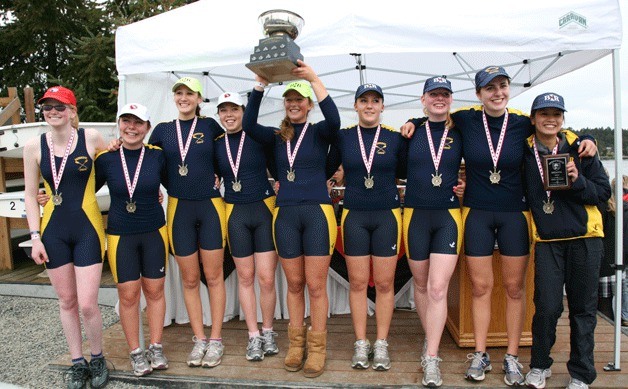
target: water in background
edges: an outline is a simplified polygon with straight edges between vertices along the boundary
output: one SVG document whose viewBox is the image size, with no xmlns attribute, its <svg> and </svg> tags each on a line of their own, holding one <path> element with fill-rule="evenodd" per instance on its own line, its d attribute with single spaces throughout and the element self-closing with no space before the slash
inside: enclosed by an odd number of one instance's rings
<svg viewBox="0 0 628 389">
<path fill-rule="evenodd" d="M 602 160 L 604 167 L 608 170 L 610 179 L 613 179 L 615 176 L 615 161 L 613 160 Z M 623 159 L 621 163 L 622 170 L 622 174 L 624 175 L 628 175 L 628 161 L 627 159 Z"/>
</svg>

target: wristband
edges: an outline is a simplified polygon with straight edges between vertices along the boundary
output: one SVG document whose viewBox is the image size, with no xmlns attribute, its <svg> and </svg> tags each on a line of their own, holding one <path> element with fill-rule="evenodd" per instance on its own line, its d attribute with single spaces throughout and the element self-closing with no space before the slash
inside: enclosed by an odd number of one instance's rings
<svg viewBox="0 0 628 389">
<path fill-rule="evenodd" d="M 36 235 L 40 235 L 40 230 L 33 230 L 29 232 L 31 233 L 30 234 L 31 236 Z"/>
<path fill-rule="evenodd" d="M 41 238 L 40 234 L 31 234 L 31 240 L 40 240 Z"/>
<path fill-rule="evenodd" d="M 264 83 L 260 82 L 255 82 L 254 87 L 260 87 L 262 90 L 265 89 L 266 85 Z"/>
</svg>

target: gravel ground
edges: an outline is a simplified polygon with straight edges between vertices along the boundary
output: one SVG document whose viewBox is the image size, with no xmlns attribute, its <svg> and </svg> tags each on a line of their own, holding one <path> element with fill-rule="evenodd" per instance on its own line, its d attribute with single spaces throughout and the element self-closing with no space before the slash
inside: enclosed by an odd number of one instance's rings
<svg viewBox="0 0 628 389">
<path fill-rule="evenodd" d="M 48 369 L 47 364 L 57 359 L 68 351 L 67 346 L 59 318 L 57 299 L 41 299 L 0 295 L 0 389 L 6 383 L 29 388 L 66 388 L 62 373 Z M 118 322 L 118 318 L 112 307 L 101 306 L 104 329 Z M 152 388 L 133 384 L 111 381 L 106 388 Z"/>
</svg>

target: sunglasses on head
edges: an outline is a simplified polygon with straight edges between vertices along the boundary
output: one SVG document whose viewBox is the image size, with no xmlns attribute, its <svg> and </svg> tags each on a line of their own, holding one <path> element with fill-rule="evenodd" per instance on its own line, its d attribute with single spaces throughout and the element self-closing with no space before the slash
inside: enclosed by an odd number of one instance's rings
<svg viewBox="0 0 628 389">
<path fill-rule="evenodd" d="M 50 111 L 54 108 L 56 111 L 61 112 L 65 111 L 67 107 L 67 106 L 61 104 L 57 105 L 51 105 L 45 104 L 41 107 L 43 111 Z"/>
</svg>

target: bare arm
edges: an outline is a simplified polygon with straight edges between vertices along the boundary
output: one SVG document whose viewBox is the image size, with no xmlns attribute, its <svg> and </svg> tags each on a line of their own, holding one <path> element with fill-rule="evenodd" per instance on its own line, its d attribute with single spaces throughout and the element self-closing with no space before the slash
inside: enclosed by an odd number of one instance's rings
<svg viewBox="0 0 628 389">
<path fill-rule="evenodd" d="M 329 94 L 324 85 L 314 70 L 308 65 L 304 62 L 300 60 L 297 60 L 299 66 L 292 70 L 292 74 L 298 77 L 306 80 L 310 83 L 315 94 L 318 102 L 319 102 L 326 98 Z"/>
<path fill-rule="evenodd" d="M 25 205 L 28 225 L 31 232 L 40 231 L 40 208 L 37 202 L 37 196 L 39 192 L 39 184 L 40 174 L 39 170 L 41 157 L 39 144 L 40 138 L 38 137 L 32 139 L 25 145 L 23 158 L 24 164 L 25 194 Z M 33 241 L 32 252 L 32 257 L 36 264 L 41 264 L 49 260 L 45 249 L 40 237 L 32 232 L 31 237 Z"/>
</svg>

